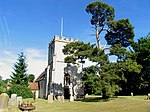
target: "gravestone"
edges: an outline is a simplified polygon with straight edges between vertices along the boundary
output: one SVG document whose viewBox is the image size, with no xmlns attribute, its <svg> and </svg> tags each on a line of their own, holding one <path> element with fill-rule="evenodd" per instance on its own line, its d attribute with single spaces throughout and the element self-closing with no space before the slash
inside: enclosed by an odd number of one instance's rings
<svg viewBox="0 0 150 112">
<path fill-rule="evenodd" d="M 17 105 L 21 105 L 22 101 L 22 97 L 20 96 L 18 96 L 17 99 Z"/>
<path fill-rule="evenodd" d="M 10 103 L 11 105 L 15 105 L 17 102 L 17 94 L 11 94 Z"/>
<path fill-rule="evenodd" d="M 148 93 L 147 98 L 149 101 L 150 99 L 150 93 Z"/>
<path fill-rule="evenodd" d="M 57 96 L 57 100 L 60 102 L 61 101 L 60 96 Z"/>
<path fill-rule="evenodd" d="M 53 95 L 51 94 L 49 95 L 48 96 L 48 103 L 52 103 L 53 101 Z"/>
<path fill-rule="evenodd" d="M 70 102 L 73 102 L 74 101 L 74 97 L 72 96 L 70 96 Z"/>
<path fill-rule="evenodd" d="M 62 96 L 64 95 L 60 96 L 60 102 L 64 102 L 64 96 Z"/>
<path fill-rule="evenodd" d="M 8 105 L 9 96 L 5 93 L 2 93 L 0 96 L 0 112 L 3 112 L 3 110 L 7 109 Z"/>
</svg>

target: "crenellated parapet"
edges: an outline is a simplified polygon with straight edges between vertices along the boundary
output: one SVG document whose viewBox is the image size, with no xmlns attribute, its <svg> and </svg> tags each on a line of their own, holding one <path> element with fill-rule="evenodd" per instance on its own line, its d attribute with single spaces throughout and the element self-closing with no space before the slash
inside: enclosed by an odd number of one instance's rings
<svg viewBox="0 0 150 112">
<path fill-rule="evenodd" d="M 76 42 L 80 40 L 77 39 L 69 38 L 62 36 L 55 35 L 54 37 L 49 44 L 53 43 L 54 41 L 57 42 L 55 41 L 59 42 L 63 42 L 67 43 L 72 42 Z"/>
</svg>

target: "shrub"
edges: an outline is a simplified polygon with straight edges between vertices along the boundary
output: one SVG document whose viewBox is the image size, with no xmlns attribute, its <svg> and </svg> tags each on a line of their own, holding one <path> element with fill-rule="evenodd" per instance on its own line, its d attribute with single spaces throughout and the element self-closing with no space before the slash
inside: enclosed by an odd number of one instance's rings
<svg viewBox="0 0 150 112">
<path fill-rule="evenodd" d="M 0 94 L 4 92 L 3 91 L 0 87 Z"/>
<path fill-rule="evenodd" d="M 23 85 L 13 85 L 8 91 L 7 93 L 10 95 L 13 94 L 17 94 L 17 96 L 22 96 L 22 98 L 32 98 L 33 97 L 33 93 L 32 93 L 31 89 Z"/>
</svg>

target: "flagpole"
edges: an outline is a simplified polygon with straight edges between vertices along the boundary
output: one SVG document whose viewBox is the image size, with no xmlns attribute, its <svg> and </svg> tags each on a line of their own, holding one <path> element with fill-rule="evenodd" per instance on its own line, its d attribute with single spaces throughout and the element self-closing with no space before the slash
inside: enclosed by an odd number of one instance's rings
<svg viewBox="0 0 150 112">
<path fill-rule="evenodd" d="M 63 35 L 63 18 L 61 18 L 61 38 Z"/>
</svg>

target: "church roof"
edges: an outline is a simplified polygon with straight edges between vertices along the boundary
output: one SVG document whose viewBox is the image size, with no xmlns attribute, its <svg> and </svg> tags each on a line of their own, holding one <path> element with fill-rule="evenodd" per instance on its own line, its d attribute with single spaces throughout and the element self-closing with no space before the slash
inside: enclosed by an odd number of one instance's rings
<svg viewBox="0 0 150 112">
<path fill-rule="evenodd" d="M 45 69 L 35 81 L 36 82 L 43 80 L 45 77 Z"/>
</svg>

